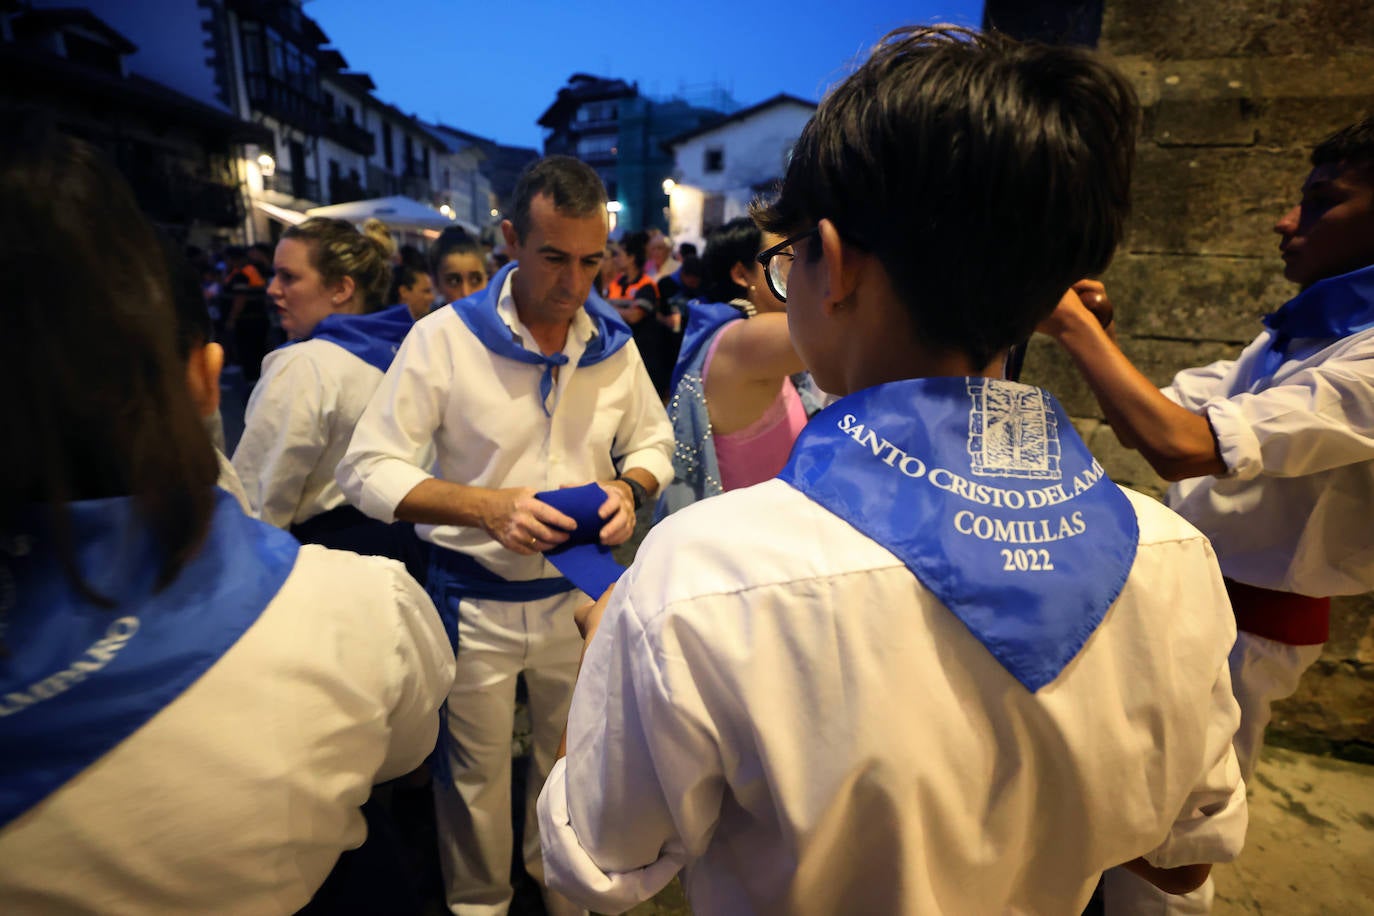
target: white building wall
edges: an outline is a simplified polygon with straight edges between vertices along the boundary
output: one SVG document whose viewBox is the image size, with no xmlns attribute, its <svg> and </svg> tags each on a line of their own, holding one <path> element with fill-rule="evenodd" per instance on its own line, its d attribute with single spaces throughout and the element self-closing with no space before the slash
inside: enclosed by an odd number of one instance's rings
<svg viewBox="0 0 1374 916">
<path fill-rule="evenodd" d="M 675 147 L 675 186 L 670 195 L 670 233 L 675 241 L 694 241 L 699 244 L 705 233 L 704 221 L 708 214 L 718 213 L 720 223 L 747 214 L 755 185 L 783 176 L 791 149 L 815 109 L 797 103 L 783 102 L 758 112 L 746 119 L 726 124 Z M 705 167 L 708 150 L 719 150 L 723 158 L 721 171 L 708 172 Z M 711 199 L 718 201 L 718 206 L 712 207 Z"/>
<path fill-rule="evenodd" d="M 682 143 L 675 150 L 675 177 L 677 181 L 710 192 L 730 191 L 780 176 L 785 169 L 787 155 L 815 110 L 795 103 L 782 103 L 761 111 L 747 119 L 727 124 Z M 724 159 L 722 172 L 705 171 L 706 153 L 712 149 L 721 149 Z"/>
</svg>

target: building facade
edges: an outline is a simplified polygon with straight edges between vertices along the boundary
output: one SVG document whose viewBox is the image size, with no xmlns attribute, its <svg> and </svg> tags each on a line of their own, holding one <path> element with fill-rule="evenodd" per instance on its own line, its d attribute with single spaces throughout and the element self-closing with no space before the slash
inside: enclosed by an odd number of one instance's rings
<svg viewBox="0 0 1374 916">
<path fill-rule="evenodd" d="M 669 224 L 668 199 L 663 183 L 673 172 L 673 157 L 663 144 L 666 139 L 721 120 L 737 107 L 727 94 L 713 86 L 696 93 L 655 100 L 641 93 L 637 84 L 577 72 L 559 92 L 555 101 L 537 120 L 546 130 L 544 153 L 572 155 L 594 167 L 606 185 L 614 229 L 631 230 L 657 228 L 666 230 Z"/>
<path fill-rule="evenodd" d="M 140 53 L 139 45 L 92 10 L 18 4 L 0 14 L 0 103 L 19 108 L 36 108 L 49 112 L 61 129 L 100 148 L 122 172 L 149 217 L 178 241 L 205 246 L 218 239 L 241 236 L 248 215 L 243 192 L 243 158 L 245 149 L 272 140 L 269 129 L 238 117 L 216 97 L 217 88 L 209 72 L 201 74 L 208 102 L 136 73 L 131 63 Z"/>
<path fill-rule="evenodd" d="M 751 201 L 774 186 L 785 172 L 793 146 L 816 109 L 816 104 L 791 95 L 779 94 L 717 122 L 677 135 L 664 144 L 673 154 L 672 182 L 669 186 L 670 235 L 676 240 L 700 242 L 711 229 L 738 216 L 746 215 Z"/>
</svg>

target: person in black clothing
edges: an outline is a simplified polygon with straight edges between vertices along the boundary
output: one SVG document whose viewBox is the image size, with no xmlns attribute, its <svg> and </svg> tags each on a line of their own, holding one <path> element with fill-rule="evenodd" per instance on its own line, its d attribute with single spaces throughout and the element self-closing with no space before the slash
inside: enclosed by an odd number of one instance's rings
<svg viewBox="0 0 1374 916">
<path fill-rule="evenodd" d="M 607 298 L 634 332 L 634 340 L 660 398 L 666 398 L 674 362 L 670 344 L 671 331 L 659 319 L 660 300 L 655 282 L 645 273 L 648 235 L 641 231 L 626 234 L 613 249 L 613 259 L 619 275 L 609 286 Z"/>
<path fill-rule="evenodd" d="M 221 312 L 225 317 L 226 336 L 233 347 L 235 361 L 241 366 L 244 378 L 254 383 L 260 376 L 262 360 L 266 354 L 269 324 L 266 308 L 266 281 L 259 270 L 249 261 L 247 249 L 241 246 L 231 246 L 225 251 L 226 275 L 221 287 Z"/>
</svg>

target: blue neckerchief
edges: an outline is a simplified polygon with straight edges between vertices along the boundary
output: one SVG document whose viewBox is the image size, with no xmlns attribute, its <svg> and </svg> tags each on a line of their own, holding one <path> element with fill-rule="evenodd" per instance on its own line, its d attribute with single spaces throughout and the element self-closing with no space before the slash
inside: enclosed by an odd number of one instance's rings
<svg viewBox="0 0 1374 916">
<path fill-rule="evenodd" d="M 332 314 L 321 320 L 306 339 L 325 340 L 335 344 L 384 373 L 388 370 L 404 338 L 415 322 L 406 305 L 396 305 L 378 312 L 360 315 L 348 314 Z"/>
<path fill-rule="evenodd" d="M 1302 338 L 1339 339 L 1374 326 L 1374 265 L 1316 282 L 1262 320 L 1264 325 L 1274 333 L 1268 347 L 1261 355 L 1252 374 L 1251 384 L 1272 377 L 1287 357 L 1288 347 L 1293 340 Z"/>
<path fill-rule="evenodd" d="M 92 500 L 68 505 L 78 567 L 97 592 L 116 601 L 112 609 L 93 605 L 75 591 L 62 571 L 47 522 L 37 512 L 25 538 L 28 549 L 0 562 L 0 570 L 12 573 L 15 604 L 6 641 L 14 650 L 0 665 L 0 828 L 32 808 L 138 729 L 177 698 L 235 645 L 281 588 L 294 565 L 300 545 L 288 534 L 244 515 L 231 495 L 216 489 L 214 514 L 207 540 L 172 583 L 154 591 L 163 554 L 131 498 Z"/>
<path fill-rule="evenodd" d="M 895 554 L 1019 682 L 1033 692 L 1053 680 L 1084 645 L 1124 586 L 1136 553 L 1139 525 L 1129 500 L 1108 478 L 1073 429 L 1065 412 L 1046 391 L 1016 383 L 978 378 L 931 378 L 888 383 L 850 395 L 820 412 L 802 431 L 780 478 Z"/>
<path fill-rule="evenodd" d="M 676 391 L 684 373 L 699 350 L 707 345 L 721 327 L 732 321 L 744 318 L 743 312 L 738 308 L 729 304 L 693 301 L 687 305 L 688 316 L 679 353 L 671 378 L 668 390 L 672 393 Z"/>
<path fill-rule="evenodd" d="M 506 278 L 519 264 L 512 262 L 501 269 L 491 280 L 485 289 L 451 304 L 470 331 L 493 353 L 524 363 L 543 366 L 539 387 L 541 402 L 547 416 L 549 412 L 548 399 L 552 391 L 554 367 L 566 365 L 568 358 L 563 352 L 548 355 L 525 348 L 514 330 L 502 320 L 497 306 Z M 578 362 L 578 366 L 590 366 L 605 360 L 625 345 L 631 338 L 631 330 L 608 303 L 592 292 L 583 306 L 594 326 L 594 334 Z"/>
</svg>

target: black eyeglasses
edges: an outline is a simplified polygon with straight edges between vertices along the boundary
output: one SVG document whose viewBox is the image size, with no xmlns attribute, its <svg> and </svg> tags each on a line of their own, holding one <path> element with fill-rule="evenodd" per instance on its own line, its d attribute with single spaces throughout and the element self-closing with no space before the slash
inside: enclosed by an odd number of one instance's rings
<svg viewBox="0 0 1374 916">
<path fill-rule="evenodd" d="M 788 279 L 795 255 L 791 249 L 793 245 L 818 233 L 819 229 L 818 225 L 803 233 L 792 237 L 758 254 L 756 259 L 764 268 L 766 281 L 771 292 L 781 302 L 786 302 Z"/>
</svg>

